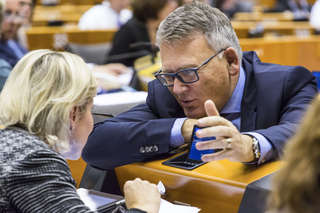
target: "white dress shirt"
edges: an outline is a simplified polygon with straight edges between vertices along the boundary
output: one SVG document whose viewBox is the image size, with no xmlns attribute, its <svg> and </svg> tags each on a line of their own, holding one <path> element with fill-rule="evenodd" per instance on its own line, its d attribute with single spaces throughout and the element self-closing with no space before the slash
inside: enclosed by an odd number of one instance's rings
<svg viewBox="0 0 320 213">
<path fill-rule="evenodd" d="M 132 17 L 132 12 L 127 9 L 123 9 L 119 14 L 110 7 L 110 3 L 108 1 L 104 1 L 104 2 L 98 5 L 94 6 L 84 13 L 80 19 L 78 25 L 79 28 L 83 30 L 104 29 L 118 29 Z"/>
</svg>

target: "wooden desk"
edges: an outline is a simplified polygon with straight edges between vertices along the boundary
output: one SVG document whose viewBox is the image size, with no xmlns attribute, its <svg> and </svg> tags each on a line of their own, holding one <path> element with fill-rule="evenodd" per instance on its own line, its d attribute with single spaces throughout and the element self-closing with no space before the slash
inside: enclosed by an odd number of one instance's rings
<svg viewBox="0 0 320 213">
<path fill-rule="evenodd" d="M 315 29 L 311 26 L 309 22 L 287 22 L 267 21 L 257 22 L 251 21 L 247 22 L 237 21 L 232 21 L 232 25 L 239 39 L 246 38 L 248 38 L 249 34 L 250 31 L 259 28 L 263 30 L 263 34 L 264 36 L 272 34 L 278 36 L 289 36 L 287 35 L 293 36 L 297 35 L 298 36 L 305 36 L 303 37 L 314 35 L 315 33 Z"/>
<path fill-rule="evenodd" d="M 81 30 L 76 26 L 68 26 L 50 27 L 46 27 L 32 27 L 26 31 L 29 50 L 42 49 L 55 49 L 55 44 L 60 40 L 58 39 L 67 40 L 64 42 L 69 42 L 79 44 L 91 44 L 106 43 L 111 42 L 116 31 L 117 30 Z"/>
<path fill-rule="evenodd" d="M 36 6 L 34 12 L 34 14 L 32 20 L 32 26 L 46 26 L 51 21 L 61 21 L 64 23 L 69 23 L 77 24 L 79 20 L 83 13 L 92 7 L 94 5 L 60 5 L 56 6 Z"/>
<path fill-rule="evenodd" d="M 235 14 L 232 20 L 237 21 L 263 21 L 267 20 L 272 21 L 293 21 L 294 17 L 292 12 L 288 12 L 270 13 L 265 13 L 257 11 L 258 12 L 239 12 Z"/>
<path fill-rule="evenodd" d="M 285 65 L 299 66 L 303 66 L 307 68 L 311 71 L 315 70 L 319 70 L 320 64 L 320 36 L 312 36 L 305 38 L 294 37 L 277 37 L 250 39 L 241 39 L 240 42 L 243 51 L 248 51 L 252 50 L 256 51 L 258 55 L 263 62 L 273 63 Z"/>
<path fill-rule="evenodd" d="M 247 185 L 265 176 L 274 172 L 280 168 L 280 162 L 271 162 L 256 168 L 247 166 L 240 163 L 231 162 L 226 160 L 211 162 L 197 168 L 191 171 L 184 170 L 167 166 L 160 164 L 165 160 L 159 160 L 145 163 L 136 163 L 116 168 L 116 172 L 121 189 L 127 180 L 131 180 L 137 177 L 147 180 L 156 184 L 161 180 L 166 188 L 167 194 L 165 198 L 170 201 L 178 201 L 190 204 L 197 207 L 201 208 L 203 213 L 221 212 L 226 213 L 235 213 L 237 212 Z"/>
<path fill-rule="evenodd" d="M 256 1 L 254 2 L 259 3 L 259 5 L 265 8 L 271 8 L 275 6 L 276 2 L 276 0 L 258 0 L 260 1 Z M 308 3 L 312 5 L 314 4 L 316 0 L 307 0 Z"/>
<path fill-rule="evenodd" d="M 81 158 L 77 160 L 67 160 L 69 166 L 72 174 L 72 177 L 75 179 L 77 186 L 78 187 L 80 183 L 86 166 L 86 162 Z"/>
</svg>

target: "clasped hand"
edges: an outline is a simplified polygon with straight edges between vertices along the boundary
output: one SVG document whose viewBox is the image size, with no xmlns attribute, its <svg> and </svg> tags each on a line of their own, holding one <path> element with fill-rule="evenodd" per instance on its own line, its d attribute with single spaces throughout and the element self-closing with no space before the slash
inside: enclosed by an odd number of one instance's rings
<svg viewBox="0 0 320 213">
<path fill-rule="evenodd" d="M 211 161 L 218 160 L 227 159 L 231 161 L 244 162 L 249 162 L 254 160 L 254 157 L 252 149 L 252 139 L 250 136 L 241 134 L 237 128 L 231 122 L 224 118 L 220 116 L 218 111 L 213 101 L 208 99 L 205 103 L 205 108 L 207 116 L 203 118 L 197 120 L 193 120 L 192 123 L 197 125 L 203 128 L 196 132 L 197 137 L 201 138 L 206 137 L 211 137 L 213 136 L 217 138 L 214 140 L 199 142 L 195 145 L 198 150 L 216 149 L 222 150 L 211 154 L 207 154 L 203 155 L 201 159 L 206 162 Z M 182 130 L 183 133 L 187 131 Z"/>
</svg>

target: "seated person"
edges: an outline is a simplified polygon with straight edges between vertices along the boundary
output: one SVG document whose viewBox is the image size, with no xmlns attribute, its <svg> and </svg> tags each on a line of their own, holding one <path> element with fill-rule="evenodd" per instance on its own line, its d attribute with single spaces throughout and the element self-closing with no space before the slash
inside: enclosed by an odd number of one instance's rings
<svg viewBox="0 0 320 213">
<path fill-rule="evenodd" d="M 26 32 L 32 25 L 32 20 L 36 3 L 37 3 L 37 0 L 19 0 L 20 8 L 19 12 L 23 18 L 23 22 L 21 27 L 19 28 L 15 39 L 26 49 L 28 49 L 27 38 Z"/>
<path fill-rule="evenodd" d="M 320 32 L 320 0 L 317 0 L 312 7 L 310 15 L 310 24 Z"/>
<path fill-rule="evenodd" d="M 160 22 L 173 10 L 179 5 L 175 0 L 132 0 L 131 6 L 133 13 L 133 17 L 124 25 L 120 29 L 115 35 L 112 43 L 112 47 L 106 59 L 106 63 L 121 63 L 127 66 L 133 66 L 135 59 L 150 53 L 151 45 L 147 46 L 143 45 L 139 47 L 131 47 L 131 45 L 140 43 L 150 43 L 154 44 L 156 30 Z"/>
<path fill-rule="evenodd" d="M 79 28 L 84 30 L 101 29 L 117 29 L 119 28 L 130 19 L 132 15 L 131 11 L 127 9 L 129 5 L 129 0 L 105 0 L 100 4 L 94 6 L 84 13 L 81 17 L 78 24 Z"/>
<path fill-rule="evenodd" d="M 4 17 L 1 27 L 0 53 L 0 58 L 5 60 L 13 67 L 17 62 L 21 58 L 27 53 L 27 50 L 20 44 L 15 40 L 17 37 L 17 33 L 19 29 L 23 23 L 25 17 L 21 13 L 21 7 L 20 0 L 5 0 Z"/>
<path fill-rule="evenodd" d="M 124 24 L 132 17 L 132 12 L 127 9 L 129 5 L 130 1 L 128 0 L 105 0 L 100 4 L 96 5 L 92 7 L 82 15 L 79 21 L 78 25 L 79 29 L 84 30 L 97 30 L 101 29 L 112 30 L 117 30 Z M 69 47 L 71 51 L 83 57 L 87 62 L 92 63 L 99 64 L 103 64 L 105 56 L 108 54 L 111 48 L 111 42 L 99 44 L 98 46 L 94 45 L 92 47 L 85 45 L 75 45 L 70 44 Z M 99 69 L 103 69 L 105 65 L 96 65 Z"/>
<path fill-rule="evenodd" d="M 223 149 L 223 151 L 201 156 L 203 161 L 210 161 L 224 159 L 240 162 L 259 164 L 278 158 L 282 153 L 282 149 L 286 141 L 294 132 L 307 105 L 317 93 L 317 86 L 314 76 L 306 69 L 299 66 L 284 66 L 261 62 L 255 52 L 242 52 L 235 32 L 228 18 L 219 10 L 201 2 L 196 1 L 190 4 L 186 4 L 173 12 L 160 24 L 157 34 L 157 43 L 160 48 L 160 54 L 162 65 L 161 71 L 156 74 L 157 79 L 149 83 L 146 103 L 96 125 L 93 132 L 90 136 L 82 154 L 85 161 L 92 165 L 100 168 L 107 169 L 129 163 L 153 159 L 167 153 L 176 147 L 190 142 L 192 130 L 195 124 L 204 128 L 196 133 L 199 138 L 216 136 L 216 140 L 196 144 L 199 150 L 208 149 Z"/>
<path fill-rule="evenodd" d="M 22 58 L 14 68 L 7 81 L 0 96 L 0 206 L 1 212 L 92 212 L 80 199 L 76 191 L 75 183 L 65 159 L 75 160 L 79 158 L 82 150 L 93 127 L 93 122 L 91 111 L 93 104 L 93 98 L 96 93 L 96 83 L 94 77 L 80 57 L 69 53 L 46 50 L 37 50 L 29 53 Z M 138 179 L 132 182 L 126 183 L 124 189 L 127 207 L 132 210 L 128 212 L 158 212 L 160 203 L 160 195 L 155 185 Z"/>
<path fill-rule="evenodd" d="M 0 58 L 0 93 L 2 89 L 5 83 L 5 82 L 9 75 L 11 71 L 11 67 L 5 60 Z M 0 0 L 0 27 L 3 19 L 3 6 L 4 6 L 2 2 Z M 0 29 L 0 34 L 1 32 L 1 27 Z"/>
<path fill-rule="evenodd" d="M 11 71 L 11 66 L 4 60 L 0 58 L 0 93 L 2 89 Z"/>
<path fill-rule="evenodd" d="M 319 142 L 320 138 L 318 129 L 320 126 L 320 119 L 319 115 L 320 111 L 320 96 L 318 95 L 314 100 L 302 122 L 293 138 L 289 142 L 285 149 L 284 160 L 285 162 L 282 169 L 276 173 L 273 182 L 273 191 L 270 195 L 269 209 L 268 213 L 302 213 L 315 213 L 319 212 L 320 206 L 320 187 L 319 183 L 320 177 L 320 168 L 319 164 L 320 160 L 320 149 Z"/>
<path fill-rule="evenodd" d="M 276 4 L 273 8 L 266 11 L 267 12 L 282 12 L 289 11 L 293 13 L 295 21 L 296 20 L 303 20 L 307 19 L 308 20 L 309 18 L 311 6 L 309 4 L 307 0 L 277 0 L 276 3 Z"/>
<path fill-rule="evenodd" d="M 248 0 L 218 0 L 216 1 L 215 2 L 215 6 L 228 16 L 229 18 L 233 18 L 234 14 L 238 12 L 252 12 L 253 6 L 253 2 L 252 2 Z"/>
<path fill-rule="evenodd" d="M 18 36 L 18 30 L 21 29 L 21 25 L 26 23 L 24 21 L 31 19 L 29 17 L 32 13 L 33 6 L 35 2 L 33 4 L 31 0 L 5 0 L 6 4 L 5 5 L 4 16 L 2 24 L 0 46 L 0 58 L 8 62 L 13 67 L 22 56 L 27 53 L 27 50 L 15 39 L 19 38 L 23 40 L 23 33 Z M 105 75 L 117 76 L 128 72 L 128 68 L 121 64 L 108 64 L 106 65 L 94 66 L 93 71 L 99 73 L 105 73 Z M 117 82 L 113 80 L 106 80 L 105 78 L 103 83 L 100 79 L 99 82 L 99 86 L 105 90 L 120 88 L 122 85 Z M 7 76 L 7 74 L 3 73 L 2 76 Z"/>
</svg>

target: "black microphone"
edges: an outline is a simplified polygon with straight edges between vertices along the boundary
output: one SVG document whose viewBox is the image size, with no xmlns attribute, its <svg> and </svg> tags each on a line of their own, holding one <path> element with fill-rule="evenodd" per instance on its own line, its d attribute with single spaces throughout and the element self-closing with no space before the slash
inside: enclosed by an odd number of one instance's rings
<svg viewBox="0 0 320 213">
<path fill-rule="evenodd" d="M 130 49 L 137 48 L 141 48 L 143 47 L 147 49 L 145 50 L 148 50 L 152 57 L 151 58 L 153 64 L 155 63 L 155 59 L 158 51 L 159 51 L 159 47 L 155 45 L 150 42 L 138 42 L 134 43 L 130 45 Z"/>
<path fill-rule="evenodd" d="M 137 43 L 130 44 L 129 48 L 130 50 L 135 49 L 141 49 L 133 52 L 129 52 L 113 55 L 109 55 L 107 60 L 109 64 L 110 63 L 117 62 L 120 60 L 130 59 L 135 58 L 139 58 L 149 54 L 151 54 L 151 60 L 152 64 L 154 64 L 157 53 L 159 50 L 159 48 L 155 45 L 149 42 L 135 42 Z"/>
</svg>

